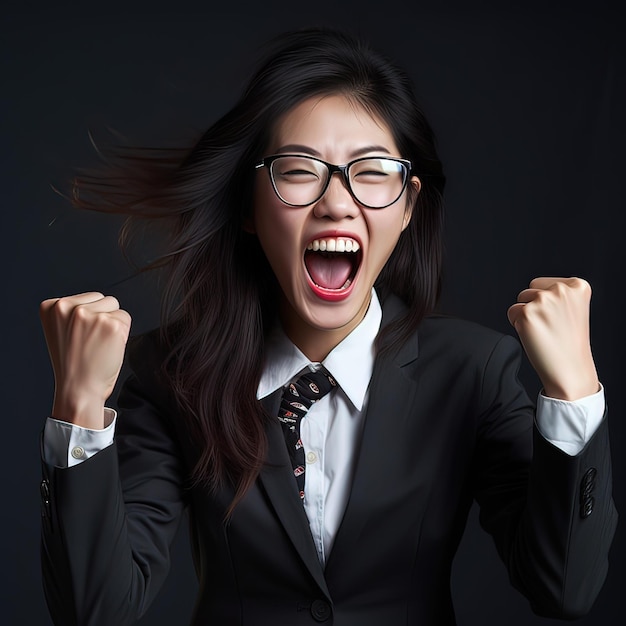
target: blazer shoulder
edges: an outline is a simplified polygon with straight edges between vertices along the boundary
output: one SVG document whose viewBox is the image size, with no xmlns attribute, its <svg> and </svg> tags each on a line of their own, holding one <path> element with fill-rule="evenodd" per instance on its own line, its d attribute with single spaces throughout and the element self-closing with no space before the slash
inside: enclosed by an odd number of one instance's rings
<svg viewBox="0 0 626 626">
<path fill-rule="evenodd" d="M 161 327 L 156 327 L 137 335 L 131 336 L 127 345 L 126 356 L 126 360 L 128 364 L 137 375 L 148 374 L 152 374 L 161 367 L 172 353 L 171 341 L 174 336 L 173 332 L 164 333 Z"/>
<path fill-rule="evenodd" d="M 420 352 L 434 351 L 449 355 L 455 354 L 461 358 L 473 357 L 481 361 L 488 358 L 496 348 L 502 346 L 508 351 L 517 352 L 521 350 L 519 342 L 516 337 L 497 331 L 477 323 L 452 316 L 436 314 L 424 318 L 418 330 Z"/>
</svg>

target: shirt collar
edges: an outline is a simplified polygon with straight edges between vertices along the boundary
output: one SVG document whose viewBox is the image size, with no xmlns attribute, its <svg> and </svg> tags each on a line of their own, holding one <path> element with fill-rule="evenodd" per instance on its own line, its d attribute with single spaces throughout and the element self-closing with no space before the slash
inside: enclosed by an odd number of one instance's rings
<svg viewBox="0 0 626 626">
<path fill-rule="evenodd" d="M 379 330 L 382 318 L 382 311 L 375 290 L 372 288 L 372 296 L 368 310 L 360 324 L 329 353 L 322 363 L 335 379 L 338 384 L 357 410 L 361 411 L 373 370 L 375 355 L 374 342 Z M 257 391 L 257 399 L 265 397 L 284 386 L 297 374 L 312 363 L 288 338 L 278 323 L 268 338 L 266 346 L 266 360 Z"/>
</svg>

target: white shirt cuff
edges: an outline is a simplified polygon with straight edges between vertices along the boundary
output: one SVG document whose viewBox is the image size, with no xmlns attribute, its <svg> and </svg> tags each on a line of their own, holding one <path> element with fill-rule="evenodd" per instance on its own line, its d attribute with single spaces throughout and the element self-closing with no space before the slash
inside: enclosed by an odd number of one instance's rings
<svg viewBox="0 0 626 626">
<path fill-rule="evenodd" d="M 44 461 L 49 464 L 61 468 L 72 467 L 84 461 L 113 443 L 117 414 L 115 410 L 105 407 L 105 423 L 110 422 L 103 430 L 95 430 L 89 429 L 50 417 L 46 420 L 43 437 L 43 449 Z"/>
<path fill-rule="evenodd" d="M 575 401 L 567 401 L 548 397 L 540 393 L 538 397 L 536 419 L 538 429 L 542 436 L 564 452 L 571 456 L 577 455 L 592 437 L 601 423 L 605 410 L 605 398 L 604 389 L 601 384 L 599 391 L 592 395 L 581 398 Z"/>
</svg>

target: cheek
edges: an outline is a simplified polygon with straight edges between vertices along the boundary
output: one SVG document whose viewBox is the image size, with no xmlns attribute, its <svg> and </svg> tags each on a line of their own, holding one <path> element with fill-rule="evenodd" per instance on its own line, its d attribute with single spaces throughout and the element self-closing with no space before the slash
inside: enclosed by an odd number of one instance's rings
<svg viewBox="0 0 626 626">
<path fill-rule="evenodd" d="M 372 248 L 379 260 L 384 263 L 394 250 L 402 233 L 410 220 L 406 219 L 403 213 L 398 213 L 388 218 L 372 225 Z"/>
<path fill-rule="evenodd" d="M 252 221 L 253 230 L 276 276 L 291 274 L 292 269 L 296 264 L 300 255 L 299 244 L 300 223 L 297 215 L 288 209 L 278 200 L 270 189 L 271 196 L 268 196 L 264 189 L 259 185 L 258 193 L 255 193 Z"/>
<path fill-rule="evenodd" d="M 293 217 L 282 207 L 278 207 L 278 210 L 270 205 L 256 205 L 254 215 L 254 228 L 263 248 L 271 244 L 281 250 L 289 250 L 294 246 L 297 239 L 298 229 L 297 223 L 294 223 Z"/>
</svg>

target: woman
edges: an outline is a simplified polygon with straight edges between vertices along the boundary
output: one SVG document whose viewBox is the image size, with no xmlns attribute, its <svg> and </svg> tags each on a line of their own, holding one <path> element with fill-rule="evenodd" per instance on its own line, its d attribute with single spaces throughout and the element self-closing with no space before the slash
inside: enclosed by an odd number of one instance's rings
<svg viewBox="0 0 626 626">
<path fill-rule="evenodd" d="M 119 396 L 120 417 L 104 406 L 119 375 L 131 321 L 113 297 L 91 292 L 42 302 L 41 313 L 56 380 L 54 405 L 44 433 L 43 564 L 47 602 L 56 624 L 131 624 L 146 610 L 167 573 L 170 544 L 185 506 L 190 510 L 193 550 L 200 586 L 192 624 L 333 624 L 337 626 L 393 624 L 455 624 L 449 585 L 451 563 L 473 498 L 480 504 L 482 525 L 492 534 L 512 580 L 540 614 L 568 618 L 588 611 L 606 575 L 606 556 L 615 525 L 604 402 L 590 350 L 588 326 L 589 285 L 580 279 L 538 278 L 523 290 L 508 314 L 544 386 L 533 430 L 534 409 L 516 378 L 521 353 L 515 340 L 474 325 L 433 315 L 440 287 L 443 173 L 430 128 L 415 101 L 407 77 L 384 58 L 345 34 L 311 29 L 282 36 L 234 108 L 208 130 L 187 156 L 145 152 L 119 156 L 105 177 L 77 181 L 76 205 L 163 220 L 172 236 L 160 262 L 170 268 L 161 330 L 132 340 L 127 353 L 133 372 Z M 303 398 L 308 389 L 329 392 L 310 404 Z"/>
</svg>

